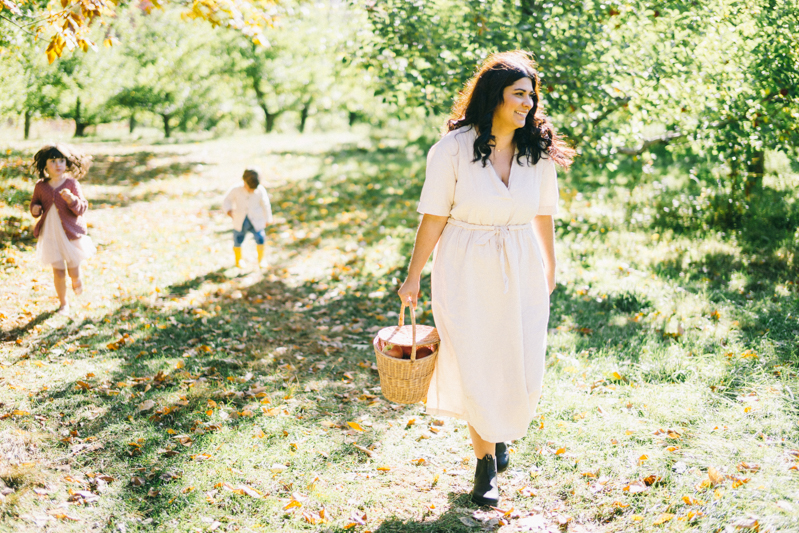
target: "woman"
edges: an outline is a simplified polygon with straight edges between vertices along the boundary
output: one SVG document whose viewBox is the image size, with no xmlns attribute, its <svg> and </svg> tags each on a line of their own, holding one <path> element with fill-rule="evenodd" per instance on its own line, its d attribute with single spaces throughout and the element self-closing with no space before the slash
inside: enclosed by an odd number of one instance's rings
<svg viewBox="0 0 799 533">
<path fill-rule="evenodd" d="M 447 133 L 428 153 L 426 177 L 418 210 L 424 216 L 418 229 L 407 278 L 398 292 L 402 300 L 416 307 L 422 270 L 434 248 L 438 245 L 432 273 L 432 308 L 441 342 L 437 365 L 427 397 L 427 412 L 467 420 L 477 461 L 472 501 L 480 505 L 497 505 L 499 498 L 496 474 L 506 468 L 509 460 L 506 442 L 525 436 L 541 393 L 550 295 L 555 287 L 554 216 L 557 211 L 558 194 L 555 163 L 568 168 L 574 152 L 560 139 L 539 105 L 539 81 L 532 58 L 523 51 L 491 54 L 461 93 L 447 123 Z"/>
</svg>

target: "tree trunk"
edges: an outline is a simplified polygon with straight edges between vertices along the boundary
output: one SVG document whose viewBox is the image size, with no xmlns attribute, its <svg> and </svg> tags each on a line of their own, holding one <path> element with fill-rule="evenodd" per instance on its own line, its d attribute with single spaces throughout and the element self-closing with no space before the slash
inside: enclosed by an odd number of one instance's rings
<svg viewBox="0 0 799 533">
<path fill-rule="evenodd" d="M 266 106 L 262 106 L 265 112 L 266 117 L 266 121 L 265 127 L 266 133 L 271 133 L 274 128 L 275 122 L 279 114 L 280 113 L 271 113 L 267 110 Z"/>
<path fill-rule="evenodd" d="M 747 171 L 745 187 L 745 195 L 748 200 L 754 192 L 755 194 L 762 189 L 763 177 L 765 173 L 765 154 L 764 150 L 758 150 L 753 152 L 752 152 L 747 163 Z"/>
<path fill-rule="evenodd" d="M 164 130 L 165 138 L 170 138 L 171 134 L 171 129 L 170 124 L 171 114 L 163 113 L 161 113 L 161 114 L 163 121 Z"/>
<path fill-rule="evenodd" d="M 75 122 L 75 132 L 74 137 L 85 137 L 85 130 L 88 124 L 82 121 L 81 116 L 81 106 L 80 97 L 77 97 L 76 101 L 74 118 Z"/>
<path fill-rule="evenodd" d="M 131 135 L 134 131 L 137 124 L 136 121 L 135 114 L 136 113 L 132 112 L 129 118 L 129 132 Z"/>
<path fill-rule="evenodd" d="M 30 130 L 32 115 L 31 109 L 26 109 L 24 115 L 24 139 L 27 140 L 29 139 Z"/>
<path fill-rule="evenodd" d="M 309 100 L 303 104 L 303 106 L 300 112 L 300 120 L 299 129 L 300 133 L 304 133 L 309 112 L 312 100 Z"/>
</svg>

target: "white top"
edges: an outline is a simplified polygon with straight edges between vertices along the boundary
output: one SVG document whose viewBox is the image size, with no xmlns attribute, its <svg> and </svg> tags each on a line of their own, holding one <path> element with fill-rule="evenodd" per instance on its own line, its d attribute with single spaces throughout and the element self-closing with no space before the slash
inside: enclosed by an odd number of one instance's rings
<svg viewBox="0 0 799 533">
<path fill-rule="evenodd" d="M 495 225 L 521 224 L 528 223 L 537 215 L 556 215 L 558 210 L 558 190 L 555 165 L 551 159 L 543 158 L 531 167 L 523 156 L 521 165 L 517 160 L 517 153 L 513 156 L 508 187 L 504 184 L 489 161 L 484 168 L 481 161 L 473 162 L 475 131 L 467 126 L 449 133 L 430 149 L 427 160 L 426 178 L 417 211 L 421 213 L 449 217 L 474 224 Z"/>
<path fill-rule="evenodd" d="M 228 212 L 232 212 L 234 229 L 240 232 L 245 218 L 249 218 L 250 222 L 256 231 L 262 230 L 273 221 L 273 216 L 268 194 L 265 188 L 260 184 L 253 192 L 249 192 L 245 186 L 241 185 L 233 188 L 229 190 L 224 199 L 222 206 L 223 211 Z"/>
<path fill-rule="evenodd" d="M 462 128 L 444 136 L 429 152 L 425 182 L 418 209 L 421 213 L 450 217 L 438 243 L 432 273 L 432 305 L 435 322 L 441 341 L 437 363 L 428 393 L 426 407 L 429 414 L 453 416 L 467 420 L 482 438 L 490 442 L 504 442 L 524 437 L 535 412 L 542 391 L 549 304 L 549 295 L 540 249 L 530 221 L 537 215 L 553 215 L 557 212 L 558 190 L 554 162 L 544 157 L 533 165 L 513 158 L 508 187 L 504 184 L 490 163 L 473 162 L 475 130 Z"/>
</svg>

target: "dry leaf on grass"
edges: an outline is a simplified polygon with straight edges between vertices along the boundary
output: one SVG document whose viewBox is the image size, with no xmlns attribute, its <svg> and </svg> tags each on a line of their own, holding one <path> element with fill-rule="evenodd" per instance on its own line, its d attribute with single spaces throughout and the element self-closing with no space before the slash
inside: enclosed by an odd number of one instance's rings
<svg viewBox="0 0 799 533">
<path fill-rule="evenodd" d="M 653 525 L 660 525 L 665 523 L 671 520 L 675 517 L 675 515 L 670 513 L 662 513 L 653 523 Z"/>
<path fill-rule="evenodd" d="M 724 476 L 716 469 L 711 466 L 708 470 L 708 478 L 713 486 L 721 484 L 724 480 Z"/>
<path fill-rule="evenodd" d="M 138 412 L 149 410 L 153 408 L 156 404 L 153 400 L 147 400 L 138 405 L 137 408 Z"/>
</svg>

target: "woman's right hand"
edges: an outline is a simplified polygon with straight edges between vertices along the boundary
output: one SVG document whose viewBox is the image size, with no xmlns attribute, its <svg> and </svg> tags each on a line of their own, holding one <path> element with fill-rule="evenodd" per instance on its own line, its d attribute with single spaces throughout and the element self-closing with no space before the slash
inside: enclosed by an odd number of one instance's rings
<svg viewBox="0 0 799 533">
<path fill-rule="evenodd" d="M 37 217 L 41 215 L 41 211 L 42 209 L 41 205 L 36 204 L 36 205 L 31 206 L 31 212 L 34 217 Z"/>
<path fill-rule="evenodd" d="M 420 294 L 420 281 L 417 277 L 416 279 L 407 278 L 398 291 L 398 294 L 403 304 L 407 305 L 409 301 L 413 308 L 416 310 L 418 298 Z"/>
</svg>

